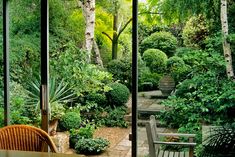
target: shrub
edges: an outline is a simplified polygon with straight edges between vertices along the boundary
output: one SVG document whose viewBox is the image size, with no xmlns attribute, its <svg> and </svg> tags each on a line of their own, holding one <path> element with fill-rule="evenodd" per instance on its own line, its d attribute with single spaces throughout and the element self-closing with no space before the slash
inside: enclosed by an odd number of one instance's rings
<svg viewBox="0 0 235 157">
<path fill-rule="evenodd" d="M 11 82 L 10 85 L 10 98 L 11 96 L 10 103 L 11 107 L 10 110 L 11 124 L 28 124 L 32 122 L 32 119 L 36 117 L 36 116 L 32 118 L 29 115 L 27 111 L 26 104 L 25 106 L 27 99 L 28 101 L 28 94 L 26 89 L 20 84 L 16 82 Z"/>
<path fill-rule="evenodd" d="M 176 50 L 175 56 L 181 57 L 188 54 L 189 53 L 191 52 L 189 51 L 193 51 L 197 49 L 194 48 L 186 47 L 180 47 L 176 49 Z"/>
<path fill-rule="evenodd" d="M 70 148 L 75 148 L 75 145 L 79 139 L 83 138 L 87 139 L 88 138 L 93 138 L 93 136 L 95 129 L 93 125 L 89 124 L 88 123 L 85 127 L 81 127 L 81 128 L 77 130 L 78 129 L 71 129 L 70 132 L 69 140 L 70 144 Z"/>
<path fill-rule="evenodd" d="M 107 103 L 107 99 L 104 93 L 103 94 L 97 93 L 89 93 L 86 97 L 87 101 L 93 102 L 97 104 L 98 106 L 102 107 L 106 107 Z"/>
<path fill-rule="evenodd" d="M 146 50 L 143 54 L 143 59 L 146 63 L 146 64 L 150 69 L 152 72 L 163 73 L 166 67 L 167 56 L 163 51 L 156 49 L 150 49 Z"/>
<path fill-rule="evenodd" d="M 79 140 L 78 141 L 75 146 L 75 149 L 77 153 L 85 154 L 89 155 L 88 154 L 92 155 L 99 154 L 106 150 L 109 145 L 110 144 L 108 140 L 102 138 L 98 138 L 92 139 L 90 138 L 88 139 L 83 138 Z"/>
<path fill-rule="evenodd" d="M 117 60 L 113 60 L 108 63 L 107 68 L 108 71 L 113 74 L 113 77 L 115 81 L 121 81 L 119 82 L 125 85 L 130 89 L 131 87 L 132 70 L 132 67 L 131 60 L 125 59 L 119 60 L 115 59 Z"/>
<path fill-rule="evenodd" d="M 107 97 L 107 98 L 109 102 L 112 106 L 121 106 L 126 105 L 124 104 L 128 101 L 130 93 L 128 88 L 124 85 L 120 83 L 111 83 L 113 84 L 109 84 L 109 88 L 110 87 L 113 89 L 106 93 Z"/>
<path fill-rule="evenodd" d="M 102 124 L 109 127 L 125 127 L 125 129 L 128 125 L 125 120 L 124 117 L 126 114 L 126 109 L 127 111 L 126 107 L 122 106 L 123 107 L 117 107 L 113 109 L 114 108 L 109 108 L 106 110 L 107 114 L 106 117 L 103 118 L 101 122 L 101 124 Z"/>
<path fill-rule="evenodd" d="M 209 27 L 206 21 L 205 17 L 204 17 L 201 15 L 197 16 L 199 17 L 193 17 L 188 20 L 183 30 L 182 36 L 184 40 L 184 44 L 188 47 L 204 47 L 204 40 L 205 40 L 209 33 Z"/>
<path fill-rule="evenodd" d="M 182 58 L 175 56 L 168 58 L 166 65 L 167 67 L 167 69 L 176 82 L 182 81 L 186 76 L 189 72 L 189 66 L 185 64 Z"/>
<path fill-rule="evenodd" d="M 164 31 L 160 32 L 156 32 L 150 35 L 150 36 L 143 40 L 141 44 L 140 45 L 140 51 L 142 54 L 148 49 L 158 49 L 166 53 L 167 56 L 169 57 L 174 55 L 177 45 L 177 40 L 172 34 L 168 32 L 163 32 Z"/>
<path fill-rule="evenodd" d="M 73 129 L 77 129 L 80 128 L 81 119 L 80 114 L 79 112 L 67 112 L 67 114 L 66 112 L 64 116 L 63 114 L 63 116 L 60 123 L 61 123 L 61 125 L 62 129 L 67 130 Z"/>
<path fill-rule="evenodd" d="M 141 91 L 153 90 L 158 88 L 158 84 L 161 77 L 161 75 L 157 73 L 152 73 L 149 69 L 148 67 L 144 67 L 146 68 L 142 68 L 139 72 L 138 81 L 138 90 Z"/>
</svg>

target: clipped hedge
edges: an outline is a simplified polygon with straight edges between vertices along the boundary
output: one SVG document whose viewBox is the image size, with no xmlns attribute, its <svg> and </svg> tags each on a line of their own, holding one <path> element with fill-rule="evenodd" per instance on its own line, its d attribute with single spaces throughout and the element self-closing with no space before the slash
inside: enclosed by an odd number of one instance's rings
<svg viewBox="0 0 235 157">
<path fill-rule="evenodd" d="M 124 104 L 128 101 L 130 93 L 128 88 L 124 85 L 120 83 L 115 83 L 117 82 L 110 84 L 109 83 L 109 87 L 110 87 L 113 89 L 108 92 L 107 93 L 106 95 L 109 102 L 112 106 L 121 106 L 126 105 Z"/>
<path fill-rule="evenodd" d="M 171 33 L 162 31 L 160 32 L 156 32 L 152 34 L 148 37 L 143 40 L 140 45 L 140 51 L 142 54 L 148 49 L 157 49 L 161 50 L 166 53 L 167 56 L 169 57 L 174 55 L 177 45 L 177 41 L 176 37 L 174 37 Z"/>
<path fill-rule="evenodd" d="M 78 112 L 67 112 L 66 114 L 65 112 L 65 116 L 64 114 L 60 122 L 62 129 L 65 130 L 76 129 L 80 128 L 81 120 L 80 113 Z"/>
<path fill-rule="evenodd" d="M 146 65 L 150 68 L 151 72 L 163 73 L 165 70 L 166 66 L 166 62 L 168 58 L 166 54 L 162 51 L 157 49 L 149 49 L 145 51 L 143 55 L 143 59 L 146 63 Z"/>
</svg>

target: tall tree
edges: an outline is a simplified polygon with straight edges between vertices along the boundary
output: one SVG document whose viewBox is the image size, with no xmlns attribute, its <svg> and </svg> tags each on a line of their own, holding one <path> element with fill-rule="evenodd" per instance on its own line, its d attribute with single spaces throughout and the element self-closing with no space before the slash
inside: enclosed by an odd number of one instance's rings
<svg viewBox="0 0 235 157">
<path fill-rule="evenodd" d="M 234 73 L 232 63 L 232 59 L 230 43 L 227 40 L 229 29 L 228 30 L 228 25 L 227 8 L 227 0 L 221 0 L 221 9 L 220 13 L 221 23 L 223 38 L 223 47 L 224 55 L 226 63 L 226 71 L 228 78 L 232 78 L 235 81 Z"/>
<path fill-rule="evenodd" d="M 112 35 L 110 35 L 106 32 L 101 32 L 105 35 L 111 40 L 112 44 L 112 59 L 117 59 L 118 50 L 118 46 L 119 42 L 118 41 L 120 36 L 127 27 L 128 25 L 132 20 L 133 19 L 129 17 L 128 14 L 125 14 L 126 11 L 130 9 L 130 4 L 131 4 L 129 0 L 101 0 L 100 2 L 101 4 L 106 6 L 108 8 L 105 8 L 108 12 L 112 14 L 113 18 L 113 24 L 112 31 Z M 108 2 L 108 4 L 104 4 Z"/>
<path fill-rule="evenodd" d="M 78 5 L 82 8 L 83 12 L 83 15 L 85 19 L 86 28 L 85 31 L 85 49 L 87 50 L 88 56 L 88 62 L 92 61 L 91 60 L 91 54 L 92 48 L 94 41 L 95 22 L 95 0 L 78 0 Z"/>
</svg>

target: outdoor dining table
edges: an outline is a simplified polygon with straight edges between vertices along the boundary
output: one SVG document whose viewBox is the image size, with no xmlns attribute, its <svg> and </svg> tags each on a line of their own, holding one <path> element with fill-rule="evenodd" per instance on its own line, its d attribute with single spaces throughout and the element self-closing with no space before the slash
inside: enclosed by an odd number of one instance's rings
<svg viewBox="0 0 235 157">
<path fill-rule="evenodd" d="M 74 154 L 70 154 L 54 153 L 40 152 L 24 151 L 7 150 L 0 150 L 0 157 L 86 157 L 83 155 Z"/>
</svg>

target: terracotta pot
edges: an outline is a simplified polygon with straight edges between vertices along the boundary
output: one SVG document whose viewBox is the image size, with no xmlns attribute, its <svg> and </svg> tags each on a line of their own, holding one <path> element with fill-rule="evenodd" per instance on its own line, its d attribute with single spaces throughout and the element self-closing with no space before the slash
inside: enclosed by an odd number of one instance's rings
<svg viewBox="0 0 235 157">
<path fill-rule="evenodd" d="M 162 94 L 162 95 L 167 96 L 171 94 L 171 93 L 175 88 L 175 82 L 173 78 L 169 75 L 164 75 L 159 81 L 159 89 L 161 90 Z"/>
</svg>

